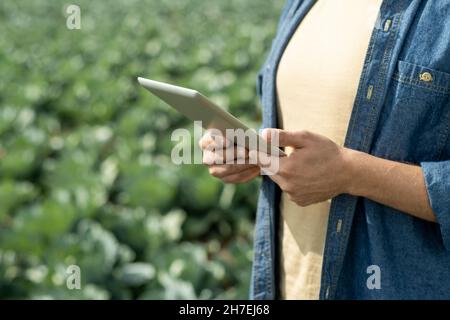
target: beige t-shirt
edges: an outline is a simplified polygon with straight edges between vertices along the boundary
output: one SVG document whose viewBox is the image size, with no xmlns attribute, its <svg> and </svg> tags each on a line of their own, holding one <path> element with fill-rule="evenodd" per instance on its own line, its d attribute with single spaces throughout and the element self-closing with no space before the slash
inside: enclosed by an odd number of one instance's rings
<svg viewBox="0 0 450 320">
<path fill-rule="evenodd" d="M 326 136 L 338 144 L 343 145 L 347 128 L 371 34 L 377 17 L 382 0 L 319 0 L 308 13 L 295 32 L 281 58 L 276 78 L 278 101 L 279 127 L 288 130 L 308 130 Z M 331 200 L 300 208 L 283 193 L 281 198 L 280 249 L 280 274 L 282 299 L 318 299 L 319 295 L 324 245 L 330 204 Z"/>
</svg>

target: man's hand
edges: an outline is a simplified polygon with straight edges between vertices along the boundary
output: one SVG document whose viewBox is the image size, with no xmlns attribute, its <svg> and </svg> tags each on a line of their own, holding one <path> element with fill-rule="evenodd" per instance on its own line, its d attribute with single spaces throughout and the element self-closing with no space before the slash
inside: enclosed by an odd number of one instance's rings
<svg viewBox="0 0 450 320">
<path fill-rule="evenodd" d="M 270 166 L 271 161 L 279 161 L 278 171 L 269 176 L 287 194 L 291 200 L 300 206 L 306 206 L 332 198 L 342 193 L 348 192 L 348 187 L 351 176 L 349 173 L 347 162 L 347 149 L 339 146 L 329 139 L 323 136 L 306 131 L 287 131 L 276 129 L 267 129 L 263 131 L 263 137 L 270 143 L 270 137 L 279 137 L 279 147 L 286 147 L 286 152 L 288 156 L 277 159 L 269 158 L 266 154 L 253 151 L 250 152 L 250 158 L 257 161 L 263 170 Z"/>
<path fill-rule="evenodd" d="M 422 170 L 420 166 L 402 163 L 376 157 L 366 153 L 338 146 L 330 140 L 320 135 L 305 131 L 290 132 L 277 129 L 268 129 L 262 134 L 270 143 L 270 137 L 275 136 L 271 131 L 276 130 L 279 136 L 279 145 L 287 147 L 288 156 L 277 159 L 270 157 L 263 153 L 250 152 L 250 159 L 257 161 L 263 170 L 270 166 L 270 161 L 279 161 L 279 169 L 275 174 L 270 176 L 290 198 L 294 202 L 301 206 L 305 206 L 327 200 L 343 193 L 364 197 L 422 219 L 435 222 L 436 218 L 430 204 Z"/>
<path fill-rule="evenodd" d="M 231 183 L 235 184 L 248 182 L 249 181 L 260 175 L 260 168 L 254 164 L 249 164 L 248 157 L 248 150 L 244 148 L 236 146 L 222 136 L 212 136 L 208 130 L 199 142 L 200 147 L 203 151 L 203 163 L 208 166 L 210 174 L 226 183 Z"/>
</svg>

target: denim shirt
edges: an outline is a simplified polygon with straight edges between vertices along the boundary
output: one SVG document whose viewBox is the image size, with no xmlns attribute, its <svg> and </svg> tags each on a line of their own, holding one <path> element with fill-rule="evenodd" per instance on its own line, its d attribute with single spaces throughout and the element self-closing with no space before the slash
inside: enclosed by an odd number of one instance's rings
<svg viewBox="0 0 450 320">
<path fill-rule="evenodd" d="M 365 198 L 343 194 L 333 199 L 330 210 L 322 270 L 320 299 L 450 299 L 450 125 L 450 0 L 384 0 L 370 40 L 345 140 L 346 147 L 398 162 L 420 165 L 423 171 L 430 202 L 438 223 L 427 222 Z M 274 299 L 278 297 L 277 230 L 278 226 L 280 189 L 268 177 L 264 177 L 259 196 L 254 239 L 254 257 L 250 295 L 251 299 Z M 270 53 L 258 75 L 257 88 L 263 108 L 263 127 L 277 127 L 275 78 L 280 58 L 290 38 L 315 1 L 311 0 L 288 0 L 282 12 L 277 32 Z M 374 274 L 379 280 L 379 286 L 369 285 Z"/>
</svg>

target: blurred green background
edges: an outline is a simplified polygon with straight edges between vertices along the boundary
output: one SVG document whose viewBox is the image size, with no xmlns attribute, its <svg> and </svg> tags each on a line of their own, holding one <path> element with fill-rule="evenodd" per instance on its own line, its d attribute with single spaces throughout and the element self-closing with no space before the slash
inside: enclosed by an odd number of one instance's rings
<svg viewBox="0 0 450 320">
<path fill-rule="evenodd" d="M 253 223 L 259 181 L 239 186 L 225 185 L 210 176 L 202 165 L 175 166 L 171 163 L 170 153 L 174 143 L 170 141 L 170 133 L 177 128 L 192 128 L 192 124 L 138 86 L 135 79 L 142 76 L 198 89 L 256 128 L 261 124 L 255 89 L 256 72 L 269 49 L 283 1 L 245 0 L 134 0 L 75 1 L 81 7 L 81 30 L 67 30 L 65 12 L 66 1 L 44 0 L 23 1 L 1 0 L 0 8 L 0 298 L 122 299 L 213 298 L 247 298 L 251 270 Z M 69 290 L 66 285 L 66 268 L 73 264 L 81 266 L 81 290 Z"/>
</svg>

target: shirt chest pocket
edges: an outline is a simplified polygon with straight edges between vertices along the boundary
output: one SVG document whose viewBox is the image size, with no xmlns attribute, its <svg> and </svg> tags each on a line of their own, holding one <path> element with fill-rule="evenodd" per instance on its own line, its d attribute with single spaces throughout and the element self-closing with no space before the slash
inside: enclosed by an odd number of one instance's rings
<svg viewBox="0 0 450 320">
<path fill-rule="evenodd" d="M 434 161 L 441 160 L 450 150 L 445 150 L 449 136 L 450 128 L 450 74 L 442 71 L 403 61 L 399 61 L 390 86 L 385 104 L 380 119 L 380 129 L 377 141 L 374 146 L 376 154 L 392 160 L 416 163 L 423 161 Z"/>
</svg>

